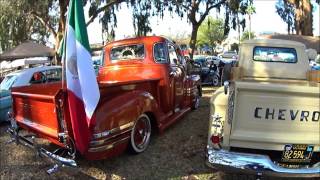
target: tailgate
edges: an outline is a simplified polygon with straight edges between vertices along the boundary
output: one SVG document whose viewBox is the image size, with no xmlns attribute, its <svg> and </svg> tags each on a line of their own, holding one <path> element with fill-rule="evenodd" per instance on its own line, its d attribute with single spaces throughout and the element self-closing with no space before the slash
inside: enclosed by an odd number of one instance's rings
<svg viewBox="0 0 320 180">
<path fill-rule="evenodd" d="M 319 151 L 319 120 L 320 116 L 319 103 L 319 86 L 315 87 L 299 85 L 287 85 L 271 83 L 259 84 L 252 82 L 236 82 L 235 87 L 235 105 L 230 140 L 230 146 L 236 147 L 253 148 L 272 150 L 283 150 L 284 144 L 311 144 L 316 145 L 315 151 Z"/>
<path fill-rule="evenodd" d="M 14 88 L 12 89 L 13 111 L 13 115 L 19 126 L 25 128 L 34 132 L 35 134 L 49 137 L 54 139 L 58 139 L 59 127 L 57 103 L 57 96 L 60 91 L 61 87 L 61 82 L 59 83 L 42 84 L 29 86 Z"/>
</svg>

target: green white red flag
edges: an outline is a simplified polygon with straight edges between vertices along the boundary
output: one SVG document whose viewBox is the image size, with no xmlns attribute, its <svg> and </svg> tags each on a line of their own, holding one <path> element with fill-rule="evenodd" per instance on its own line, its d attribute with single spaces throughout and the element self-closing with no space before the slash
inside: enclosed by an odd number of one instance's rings
<svg viewBox="0 0 320 180">
<path fill-rule="evenodd" d="M 86 26 L 84 17 L 82 0 L 70 0 L 69 5 L 65 39 L 65 69 L 69 108 L 73 131 L 74 136 L 77 148 L 83 154 L 88 148 L 90 137 L 90 129 L 95 123 L 95 119 L 93 115 L 99 101 L 100 95 L 99 89 L 91 57 Z"/>
</svg>

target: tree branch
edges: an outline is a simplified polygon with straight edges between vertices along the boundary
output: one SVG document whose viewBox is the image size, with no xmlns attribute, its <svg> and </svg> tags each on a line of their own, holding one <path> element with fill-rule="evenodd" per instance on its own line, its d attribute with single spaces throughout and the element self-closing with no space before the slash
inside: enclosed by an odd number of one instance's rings
<svg viewBox="0 0 320 180">
<path fill-rule="evenodd" d="M 49 30 L 54 36 L 55 38 L 57 35 L 57 33 L 51 25 L 50 25 L 48 20 L 40 16 L 37 12 L 33 11 L 29 13 L 34 17 Z"/>
<path fill-rule="evenodd" d="M 218 7 L 216 6 L 220 6 L 225 3 L 226 3 L 227 0 L 221 0 L 221 1 L 215 4 L 208 7 L 209 11 L 213 8 Z"/>
<path fill-rule="evenodd" d="M 210 6 L 207 4 L 206 5 L 206 10 L 202 16 L 201 16 L 199 21 L 197 22 L 200 24 L 201 24 L 209 13 L 211 9 L 215 8 L 216 7 L 220 6 L 226 2 L 226 0 L 221 0 L 221 1 L 217 3 Z"/>
<path fill-rule="evenodd" d="M 97 9 L 97 10 L 93 15 L 89 17 L 89 21 L 86 23 L 86 27 L 87 26 L 92 23 L 97 16 L 102 12 L 108 9 L 109 7 L 114 5 L 120 3 L 124 2 L 126 0 L 113 0 L 111 1 L 102 7 Z"/>
<path fill-rule="evenodd" d="M 189 11 L 190 10 L 188 6 L 187 6 L 182 3 L 180 3 L 176 0 L 172 0 L 175 5 L 181 7 L 182 7 L 187 11 Z"/>
</svg>

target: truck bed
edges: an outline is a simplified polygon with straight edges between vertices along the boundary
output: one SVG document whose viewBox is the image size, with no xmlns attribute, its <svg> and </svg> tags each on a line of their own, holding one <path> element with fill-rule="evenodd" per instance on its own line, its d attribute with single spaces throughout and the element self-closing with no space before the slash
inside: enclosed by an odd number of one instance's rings
<svg viewBox="0 0 320 180">
<path fill-rule="evenodd" d="M 58 141 L 59 126 L 58 119 L 58 107 L 57 109 L 58 94 L 61 89 L 61 82 L 57 82 L 59 83 L 39 84 L 30 86 L 18 87 L 12 89 L 13 109 L 14 118 L 17 122 L 19 126 L 23 127 L 39 135 L 52 139 L 55 143 L 59 144 Z"/>
</svg>

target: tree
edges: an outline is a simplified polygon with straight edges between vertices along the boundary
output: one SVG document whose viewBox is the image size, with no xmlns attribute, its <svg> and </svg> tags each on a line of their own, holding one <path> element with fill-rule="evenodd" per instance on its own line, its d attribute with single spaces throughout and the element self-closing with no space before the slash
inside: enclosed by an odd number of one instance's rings
<svg viewBox="0 0 320 180">
<path fill-rule="evenodd" d="M 294 6 L 286 1 L 285 2 L 282 0 L 278 0 L 278 2 L 276 4 L 276 11 L 280 17 L 281 17 L 283 21 L 287 23 L 287 29 L 289 35 L 291 31 L 292 33 L 294 29 L 294 17 L 295 15 L 294 10 Z"/>
<path fill-rule="evenodd" d="M 225 21 L 224 34 L 227 35 L 230 29 L 230 20 L 234 30 L 237 24 L 236 18 L 239 12 L 246 14 L 245 10 L 249 2 L 252 2 L 252 0 L 156 0 L 155 3 L 157 8 L 160 12 L 160 14 L 163 13 L 163 9 L 167 7 L 170 12 L 175 12 L 178 16 L 182 17 L 186 14 L 188 21 L 192 25 L 191 38 L 189 44 L 191 51 L 190 56 L 192 59 L 195 48 L 197 37 L 198 30 L 200 26 L 207 16 L 212 9 L 216 9 L 219 12 L 222 7 L 225 7 Z M 243 29 L 246 24 L 242 22 Z"/>
<path fill-rule="evenodd" d="M 251 15 L 255 13 L 255 8 L 252 3 L 252 2 L 247 6 L 246 13 L 248 14 L 249 20 L 249 39 L 251 39 Z"/>
<path fill-rule="evenodd" d="M 29 40 L 36 41 L 36 42 L 44 44 L 48 38 L 49 34 L 45 28 L 34 18 L 28 14 L 28 10 L 32 4 L 27 1 L 28 0 L 10 1 L 0 0 L 0 48 L 4 51 L 8 49 L 18 45 L 22 42 Z M 49 6 L 47 1 L 41 1 L 32 5 L 34 9 L 41 11 L 46 11 L 45 7 Z"/>
<path fill-rule="evenodd" d="M 241 39 L 241 41 L 247 40 L 251 38 L 252 39 L 254 39 L 256 36 L 254 32 L 251 32 L 246 30 L 246 31 L 243 32 Z"/>
<path fill-rule="evenodd" d="M 207 17 L 205 21 L 200 25 L 198 34 L 197 39 L 197 45 L 204 46 L 202 45 L 206 45 L 210 46 L 213 51 L 215 47 L 227 38 L 227 37 L 224 33 L 223 28 L 224 30 L 224 23 L 223 19 L 213 19 L 211 16 Z"/>
<path fill-rule="evenodd" d="M 192 59 L 195 48 L 197 37 L 198 30 L 201 24 L 205 19 L 209 13 L 213 8 L 218 8 L 218 9 L 222 6 L 228 1 L 226 0 L 190 0 L 186 1 L 182 0 L 171 0 L 167 1 L 163 0 L 163 4 L 168 7 L 169 11 L 173 11 L 177 13 L 180 17 L 183 17 L 185 13 L 186 14 L 189 22 L 191 23 L 192 27 L 191 38 L 189 43 L 191 50 L 190 58 L 191 57 Z"/>
<path fill-rule="evenodd" d="M 245 15 L 247 7 L 252 0 L 190 0 L 186 1 L 182 0 L 170 0 L 168 1 L 164 1 L 164 6 L 168 6 L 169 11 L 173 11 L 177 13 L 180 17 L 187 16 L 189 22 L 192 26 L 191 37 L 189 44 L 191 49 L 190 57 L 192 58 L 195 48 L 197 37 L 198 30 L 201 24 L 212 9 L 216 9 L 219 13 L 222 7 L 226 8 L 225 9 L 224 35 L 228 35 L 231 26 L 234 30 L 241 25 L 244 30 L 245 24 L 245 19 L 240 20 L 239 15 Z"/>
<path fill-rule="evenodd" d="M 141 0 L 140 2 L 133 6 L 133 24 L 135 31 L 135 35 L 138 36 L 146 36 L 148 32 L 151 32 L 152 30 L 150 26 L 149 17 L 151 16 L 152 4 L 148 2 L 149 3 L 143 3 Z"/>
<path fill-rule="evenodd" d="M 231 45 L 230 50 L 233 51 L 239 52 L 239 44 L 235 43 L 234 43 L 232 44 Z"/>
<path fill-rule="evenodd" d="M 278 2 L 276 5 L 277 12 L 282 19 L 288 24 L 288 27 L 292 28 L 292 23 L 291 19 L 293 15 L 294 17 L 294 25 L 295 31 L 297 35 L 308 35 L 312 36 L 313 34 L 313 27 L 312 29 L 313 21 L 312 10 L 313 8 L 310 0 L 278 0 Z M 319 5 L 320 1 L 319 0 L 315 0 Z"/>
<path fill-rule="evenodd" d="M 245 14 L 246 16 L 247 10 L 249 5 L 252 4 L 252 0 L 230 0 L 226 6 L 225 7 L 225 25 L 224 30 L 225 34 L 228 34 L 231 28 L 231 27 L 238 30 L 238 34 L 239 44 L 240 42 L 240 32 L 241 28 L 239 27 L 242 27 L 242 30 L 243 32 L 246 25 Z"/>
</svg>

